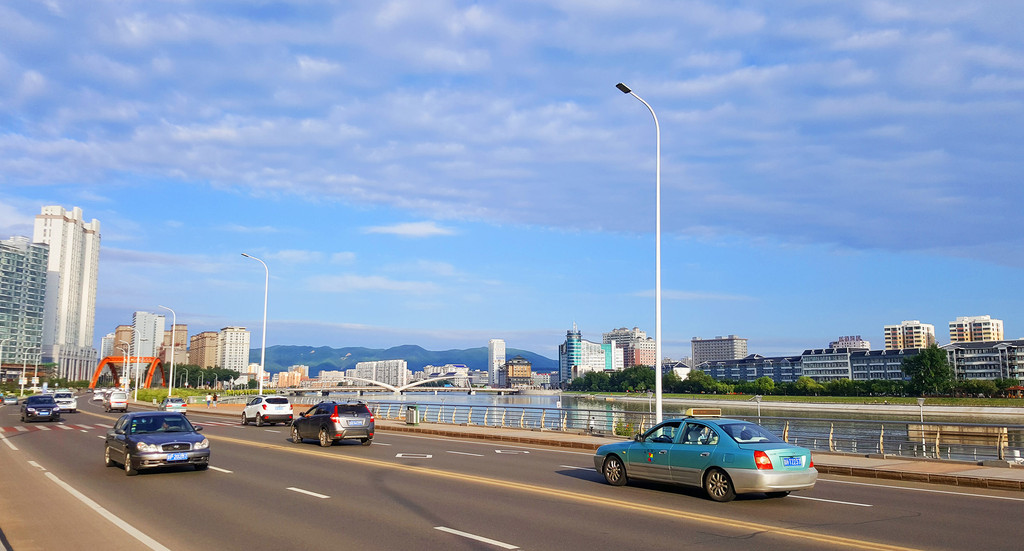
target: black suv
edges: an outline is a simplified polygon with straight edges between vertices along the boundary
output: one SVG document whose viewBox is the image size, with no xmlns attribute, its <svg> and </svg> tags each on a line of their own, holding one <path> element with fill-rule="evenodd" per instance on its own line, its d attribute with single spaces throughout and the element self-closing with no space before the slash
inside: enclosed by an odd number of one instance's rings
<svg viewBox="0 0 1024 551">
<path fill-rule="evenodd" d="M 306 438 L 317 438 L 321 446 L 326 447 L 330 446 L 336 441 L 344 439 L 358 439 L 364 446 L 372 443 L 375 425 L 374 416 L 365 403 L 360 401 L 340 402 L 324 401 L 301 413 L 299 417 L 293 420 L 291 434 L 293 442 L 300 443 Z"/>
<path fill-rule="evenodd" d="M 21 422 L 44 419 L 52 421 L 61 421 L 60 408 L 52 395 L 49 394 L 31 395 L 22 403 L 20 411 Z"/>
</svg>

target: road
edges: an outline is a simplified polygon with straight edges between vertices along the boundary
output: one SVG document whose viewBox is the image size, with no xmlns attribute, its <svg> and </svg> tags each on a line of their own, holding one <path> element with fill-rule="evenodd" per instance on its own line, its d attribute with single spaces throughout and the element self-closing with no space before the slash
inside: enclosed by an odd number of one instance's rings
<svg viewBox="0 0 1024 551">
<path fill-rule="evenodd" d="M 67 414 L 61 423 L 20 423 L 16 407 L 0 405 L 0 529 L 5 547 L 19 551 L 42 549 L 292 549 L 324 546 L 372 549 L 666 549 L 697 545 L 707 549 L 895 549 L 1016 549 L 1024 533 L 1020 522 L 1024 501 L 1019 492 L 879 482 L 823 475 L 814 489 L 779 500 L 747 495 L 725 504 L 710 502 L 699 491 L 649 484 L 611 487 L 594 471 L 590 453 L 379 432 L 371 446 L 345 443 L 322 449 L 311 440 L 303 444 L 290 443 L 286 426 L 240 426 L 235 419 L 195 413 L 189 415 L 211 441 L 212 459 L 210 470 L 145 472 L 129 479 L 120 469 L 103 467 L 102 438 L 119 414 L 106 414 L 85 395 L 79 399 L 80 412 Z"/>
</svg>

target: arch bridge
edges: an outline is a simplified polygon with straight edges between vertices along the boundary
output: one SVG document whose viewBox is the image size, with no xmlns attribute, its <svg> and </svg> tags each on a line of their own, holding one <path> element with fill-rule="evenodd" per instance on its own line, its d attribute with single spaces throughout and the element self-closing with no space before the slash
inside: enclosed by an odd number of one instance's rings
<svg viewBox="0 0 1024 551">
<path fill-rule="evenodd" d="M 153 378 L 158 368 L 160 375 L 159 387 L 167 387 L 167 377 L 161 360 L 156 357 L 141 357 L 107 356 L 99 363 L 89 385 L 90 390 L 95 388 L 98 381 L 105 368 L 109 366 L 115 387 L 121 386 L 121 373 L 127 373 L 132 363 L 137 363 L 147 369 L 142 388 L 151 388 Z"/>
</svg>

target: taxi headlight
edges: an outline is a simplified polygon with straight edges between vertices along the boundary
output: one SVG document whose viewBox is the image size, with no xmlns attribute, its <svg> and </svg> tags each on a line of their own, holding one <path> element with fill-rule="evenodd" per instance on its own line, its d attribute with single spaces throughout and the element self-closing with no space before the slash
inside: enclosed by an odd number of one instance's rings
<svg viewBox="0 0 1024 551">
<path fill-rule="evenodd" d="M 157 452 L 161 451 L 159 445 L 153 444 L 148 444 L 144 442 L 137 442 L 136 447 L 137 451 L 146 453 L 151 452 Z"/>
<path fill-rule="evenodd" d="M 208 439 L 204 438 L 203 440 L 195 444 L 194 449 L 198 450 L 203 449 L 205 449 L 209 447 L 209 443 Z"/>
</svg>

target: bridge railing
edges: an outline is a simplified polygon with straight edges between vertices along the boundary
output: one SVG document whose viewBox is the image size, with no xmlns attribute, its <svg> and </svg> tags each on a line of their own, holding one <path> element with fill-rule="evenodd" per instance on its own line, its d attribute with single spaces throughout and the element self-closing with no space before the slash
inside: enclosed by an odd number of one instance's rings
<svg viewBox="0 0 1024 551">
<path fill-rule="evenodd" d="M 815 450 L 849 453 L 915 457 L 966 461 L 1005 460 L 1018 463 L 1024 462 L 1024 425 L 902 421 L 898 420 L 860 420 L 821 418 L 746 416 L 731 416 L 760 424 L 791 443 Z M 473 425 L 545 431 L 558 431 L 627 438 L 645 431 L 655 424 L 653 413 L 619 410 L 598 410 L 507 405 L 477 405 L 395 401 L 367 401 L 376 417 L 390 420 L 405 420 L 408 407 L 416 406 L 419 422 L 458 425 Z"/>
</svg>

